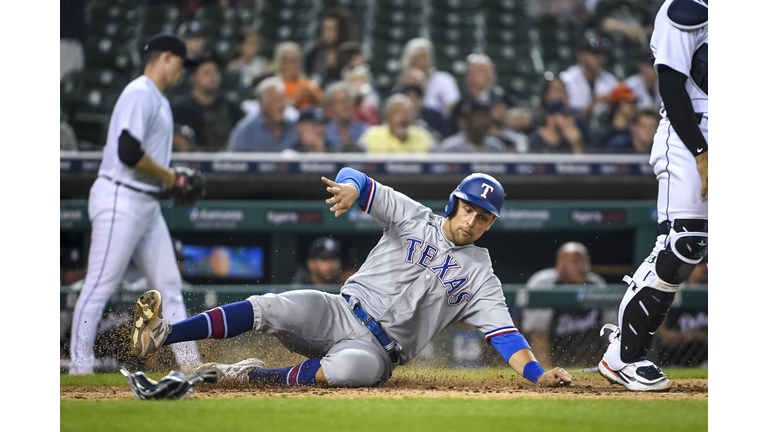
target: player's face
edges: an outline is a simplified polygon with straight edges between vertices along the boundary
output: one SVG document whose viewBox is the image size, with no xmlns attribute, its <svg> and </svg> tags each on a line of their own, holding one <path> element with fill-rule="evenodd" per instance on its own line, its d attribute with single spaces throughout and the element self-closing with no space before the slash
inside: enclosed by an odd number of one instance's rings
<svg viewBox="0 0 768 432">
<path fill-rule="evenodd" d="M 169 85 L 175 85 L 179 83 L 184 74 L 184 60 L 179 56 L 175 55 L 171 55 L 168 61 L 168 68 L 170 75 Z"/>
<path fill-rule="evenodd" d="M 458 206 L 454 216 L 446 221 L 448 225 L 448 235 L 452 238 L 449 238 L 453 243 L 460 246 L 470 244 L 474 242 L 481 237 L 483 233 L 490 229 L 496 218 L 489 212 L 483 208 L 474 204 L 458 199 Z"/>
</svg>

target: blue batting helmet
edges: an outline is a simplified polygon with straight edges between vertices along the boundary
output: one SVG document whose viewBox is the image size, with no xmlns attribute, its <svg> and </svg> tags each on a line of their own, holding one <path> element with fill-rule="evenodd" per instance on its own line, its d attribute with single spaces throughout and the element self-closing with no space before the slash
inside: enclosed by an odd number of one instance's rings
<svg viewBox="0 0 768 432">
<path fill-rule="evenodd" d="M 451 194 L 447 205 L 445 211 L 446 216 L 450 215 L 454 207 L 456 198 L 475 204 L 487 210 L 498 218 L 502 209 L 504 200 L 504 190 L 502 186 L 496 179 L 489 175 L 482 173 L 473 173 L 464 179 Z"/>
</svg>

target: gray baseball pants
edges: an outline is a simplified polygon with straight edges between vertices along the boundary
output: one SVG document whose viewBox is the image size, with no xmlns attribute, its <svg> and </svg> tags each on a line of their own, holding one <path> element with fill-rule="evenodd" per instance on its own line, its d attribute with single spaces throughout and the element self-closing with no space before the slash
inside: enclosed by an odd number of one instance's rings
<svg viewBox="0 0 768 432">
<path fill-rule="evenodd" d="M 282 344 L 292 352 L 311 358 L 319 358 L 324 375 L 329 385 L 335 387 L 368 387 L 380 382 L 386 382 L 394 368 L 388 354 L 368 328 L 364 326 L 353 312 L 352 307 L 342 296 L 311 290 L 300 290 L 277 294 L 268 294 L 260 296 L 252 296 L 247 299 L 253 306 L 254 314 L 254 330 L 264 333 L 274 334 Z"/>
</svg>

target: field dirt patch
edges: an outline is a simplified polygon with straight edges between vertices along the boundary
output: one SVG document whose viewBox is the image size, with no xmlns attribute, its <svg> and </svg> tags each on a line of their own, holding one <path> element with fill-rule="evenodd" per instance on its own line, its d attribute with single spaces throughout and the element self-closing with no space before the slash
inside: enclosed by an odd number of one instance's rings
<svg viewBox="0 0 768 432">
<path fill-rule="evenodd" d="M 371 397 L 445 397 L 478 398 L 556 397 L 567 398 L 617 398 L 640 399 L 695 399 L 706 400 L 708 396 L 708 379 L 681 379 L 673 380 L 673 386 L 668 393 L 630 392 L 620 385 L 613 385 L 601 377 L 589 376 L 575 376 L 573 387 L 547 388 L 539 388 L 520 377 L 500 375 L 496 378 L 471 379 L 448 376 L 442 378 L 433 374 L 420 378 L 416 373 L 403 377 L 393 377 L 384 385 L 376 387 L 351 389 L 341 388 L 281 388 L 223 382 L 213 385 L 204 383 L 197 386 L 189 398 L 194 399 L 225 398 L 300 397 L 360 398 Z M 61 386 L 60 391 L 60 400 L 115 400 L 136 398 L 128 386 L 107 387 L 85 386 Z"/>
</svg>

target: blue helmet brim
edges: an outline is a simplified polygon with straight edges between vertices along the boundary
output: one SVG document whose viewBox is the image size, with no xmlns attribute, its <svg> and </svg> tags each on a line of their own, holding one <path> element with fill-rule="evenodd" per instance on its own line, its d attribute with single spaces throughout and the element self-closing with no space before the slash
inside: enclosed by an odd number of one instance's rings
<svg viewBox="0 0 768 432">
<path fill-rule="evenodd" d="M 486 200 L 480 199 L 470 196 L 463 192 L 459 190 L 455 190 L 452 195 L 454 196 L 468 202 L 472 203 L 481 207 L 493 214 L 496 218 L 500 217 L 500 213 Z M 453 204 L 456 205 L 456 203 Z"/>
</svg>

